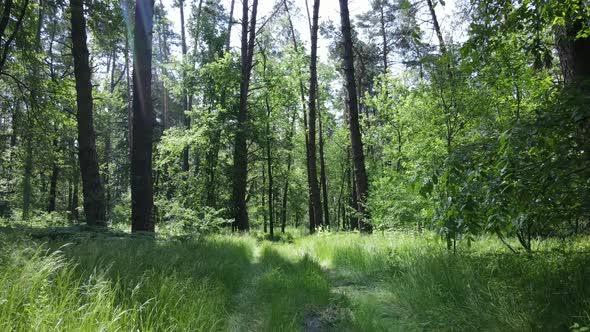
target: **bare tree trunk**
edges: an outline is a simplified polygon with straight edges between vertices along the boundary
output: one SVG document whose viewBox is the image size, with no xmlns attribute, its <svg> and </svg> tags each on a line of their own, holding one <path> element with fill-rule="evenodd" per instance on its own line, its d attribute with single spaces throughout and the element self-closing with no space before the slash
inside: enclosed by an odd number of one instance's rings
<svg viewBox="0 0 590 332">
<path fill-rule="evenodd" d="M 50 183 L 49 199 L 47 211 L 50 212 L 54 212 L 56 209 L 57 184 L 58 182 L 59 173 L 59 169 L 58 165 L 54 161 L 52 169 L 52 173 Z"/>
<path fill-rule="evenodd" d="M 319 105 L 320 103 L 319 92 L 318 94 L 318 112 L 319 134 L 319 144 L 320 166 L 320 181 L 323 201 L 324 219 L 326 225 L 330 226 L 328 192 L 326 171 L 326 167 L 324 155 L 324 143 L 323 134 L 322 117 Z"/>
<path fill-rule="evenodd" d="M 317 111 L 316 107 L 317 79 L 317 45 L 318 23 L 320 0 L 314 0 L 312 24 L 311 29 L 311 49 L 310 72 L 309 105 L 309 119 L 308 123 L 309 127 L 309 178 L 308 176 L 314 219 L 316 227 L 322 225 L 322 210 L 319 185 L 318 183 L 317 168 L 316 143 L 316 119 Z"/>
<path fill-rule="evenodd" d="M 426 0 L 427 2 L 428 7 L 431 14 L 432 21 L 435 32 L 439 41 L 439 45 L 441 52 L 443 55 L 447 53 L 445 42 L 442 33 L 436 14 L 432 1 L 433 0 Z"/>
<path fill-rule="evenodd" d="M 264 164 L 262 164 L 262 184 L 260 192 L 261 194 L 261 206 L 263 213 L 263 231 L 266 235 L 267 229 L 267 214 L 263 212 L 266 207 L 266 195 L 265 191 L 266 185 L 266 170 Z"/>
<path fill-rule="evenodd" d="M 387 42 L 387 38 L 385 26 L 384 7 L 384 3 L 380 1 L 380 21 L 382 38 L 383 48 L 382 56 L 383 66 L 383 73 L 387 73 L 388 67 L 388 61 L 387 59 L 388 55 Z"/>
<path fill-rule="evenodd" d="M 231 33 L 233 22 L 233 16 L 234 12 L 235 0 L 231 0 L 230 11 L 228 22 L 227 35 L 228 35 L 226 43 L 225 50 L 227 52 L 229 52 L 230 48 L 231 37 Z"/>
<path fill-rule="evenodd" d="M 89 54 L 86 41 L 86 22 L 83 9 L 83 0 L 71 0 L 71 19 L 75 77 L 76 78 L 78 135 L 80 167 L 82 178 L 84 201 L 84 209 L 88 225 L 106 226 L 106 221 L 104 199 L 104 190 L 101 182 L 98 163 L 93 122 L 93 107 L 91 73 L 89 61 Z"/>
<path fill-rule="evenodd" d="M 182 96 L 183 118 L 183 122 L 186 130 L 190 130 L 190 117 L 185 113 L 190 111 L 188 103 L 188 90 L 186 86 L 186 73 L 187 49 L 185 29 L 184 6 L 184 0 L 179 0 L 180 15 L 181 25 L 181 45 L 183 65 L 182 72 Z M 189 148 L 188 146 L 183 149 L 182 166 L 182 170 L 186 173 L 189 169 Z"/>
<path fill-rule="evenodd" d="M 266 135 L 266 159 L 267 163 L 268 183 L 268 193 L 269 225 L 270 235 L 271 241 L 274 237 L 274 212 L 273 185 L 272 162 L 271 139 L 270 124 L 271 110 L 268 98 L 266 95 L 265 101 L 267 112 Z"/>
<path fill-rule="evenodd" d="M 287 142 L 289 150 L 287 161 L 287 172 L 286 172 L 284 188 L 283 193 L 281 215 L 281 233 L 285 233 L 286 222 L 287 216 L 287 209 L 288 197 L 289 183 L 293 157 L 292 154 L 293 145 L 292 143 L 292 139 L 295 128 L 296 115 L 294 112 L 291 124 L 287 139 L 289 141 Z"/>
<path fill-rule="evenodd" d="M 154 117 L 151 88 L 152 69 L 152 36 L 154 4 L 153 0 L 136 0 L 135 15 L 134 58 L 133 85 L 133 118 L 131 168 L 132 221 L 132 232 L 141 231 L 154 232 L 155 228 L 153 210 L 152 150 L 153 128 Z"/>
<path fill-rule="evenodd" d="M 28 133 L 25 138 L 25 154 L 23 182 L 23 200 L 22 215 L 22 219 L 27 220 L 29 217 L 30 211 L 30 207 L 32 191 L 32 185 L 31 181 L 33 169 L 33 155 L 31 137 L 30 138 L 31 133 Z"/>
<path fill-rule="evenodd" d="M 248 27 L 248 0 L 243 0 L 243 7 L 241 49 L 241 69 L 240 92 L 240 100 L 235 139 L 233 159 L 234 163 L 233 182 L 233 199 L 234 205 L 235 227 L 241 231 L 249 231 L 249 222 L 246 203 L 247 180 L 248 174 L 248 162 L 247 137 L 249 124 L 248 113 L 248 98 L 256 29 L 256 19 L 258 0 L 253 0 L 252 13 L 250 23 L 250 27 Z"/>
<path fill-rule="evenodd" d="M 72 203 L 70 212 L 73 220 L 78 221 L 79 219 L 79 213 L 78 209 L 79 203 L 79 173 L 77 169 L 75 173 L 74 171 L 73 186 Z"/>
<path fill-rule="evenodd" d="M 360 216 L 359 225 L 360 231 L 369 233 L 373 231 L 371 225 L 366 219 L 365 212 L 365 205 L 368 192 L 368 182 L 365 167 L 365 162 L 362 139 L 360 129 L 358 114 L 358 98 L 356 92 L 356 88 L 353 53 L 352 37 L 348 6 L 348 0 L 339 0 L 340 4 L 341 23 L 344 48 L 343 61 L 347 94 L 347 104 L 349 115 L 350 134 L 353 158 L 356 198 L 357 210 Z"/>
<path fill-rule="evenodd" d="M 133 116 L 132 100 L 133 100 L 132 92 L 131 87 L 131 74 L 130 76 L 131 68 L 130 57 L 129 36 L 126 32 L 125 39 L 125 51 L 126 73 L 126 80 L 127 102 L 127 135 L 126 135 L 128 150 L 128 161 L 130 166 L 131 160 L 131 154 L 133 141 L 132 140 Z M 130 186 L 130 182 L 125 184 Z"/>
<path fill-rule="evenodd" d="M 311 185 L 310 187 L 309 185 L 311 182 L 310 174 L 309 170 L 310 166 L 309 133 L 307 122 L 307 114 L 306 107 L 305 90 L 304 85 L 302 80 L 300 80 L 299 83 L 300 94 L 303 112 L 303 120 L 305 140 L 306 160 L 306 172 L 308 181 L 308 205 L 309 225 L 309 229 L 310 233 L 315 232 L 316 223 L 314 219 L 314 211 L 312 201 Z M 295 31 L 289 11 L 288 5 L 286 0 L 282 0 L 287 13 L 288 23 L 289 21 L 290 32 L 295 52 L 299 53 L 297 40 L 295 35 Z M 311 24 L 310 26 L 310 32 L 311 30 Z M 300 73 L 298 67 L 298 72 Z M 307 7 L 307 1 L 306 4 Z"/>
</svg>

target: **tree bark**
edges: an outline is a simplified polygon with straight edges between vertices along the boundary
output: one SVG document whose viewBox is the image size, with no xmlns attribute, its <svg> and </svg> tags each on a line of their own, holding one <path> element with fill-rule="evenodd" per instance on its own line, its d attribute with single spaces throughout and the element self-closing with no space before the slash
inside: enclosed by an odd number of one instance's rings
<svg viewBox="0 0 590 332">
<path fill-rule="evenodd" d="M 76 172 L 74 173 L 73 186 L 73 190 L 72 199 L 71 210 L 70 210 L 73 221 L 74 220 L 77 222 L 79 219 L 79 213 L 78 209 L 79 203 L 79 173 L 76 169 Z"/>
<path fill-rule="evenodd" d="M 287 168 L 283 193 L 281 215 L 281 233 L 285 233 L 287 214 L 288 193 L 289 187 L 290 176 L 293 158 L 292 153 L 293 146 L 292 141 L 293 134 L 295 130 L 295 125 L 296 115 L 294 112 L 290 128 L 287 139 L 289 141 L 287 142 L 289 150 L 287 161 Z"/>
<path fill-rule="evenodd" d="M 316 104 L 317 82 L 317 45 L 318 23 L 320 0 L 314 0 L 311 33 L 311 48 L 310 71 L 309 106 L 309 119 L 308 123 L 309 129 L 309 178 L 308 176 L 315 225 L 316 227 L 322 225 L 322 210 L 319 185 L 318 183 L 317 168 L 316 145 L 316 117 L 317 113 Z"/>
<path fill-rule="evenodd" d="M 328 190 L 327 183 L 326 168 L 324 152 L 323 125 L 322 127 L 322 117 L 319 105 L 320 103 L 319 92 L 318 95 L 318 113 L 319 135 L 319 145 L 320 167 L 320 182 L 322 194 L 323 204 L 324 220 L 326 225 L 329 226 L 330 225 L 329 212 Z"/>
<path fill-rule="evenodd" d="M 436 14 L 432 1 L 433 0 L 426 0 L 431 15 L 433 26 L 435 30 L 435 32 L 439 41 L 439 45 L 441 53 L 443 55 L 447 53 L 445 42 L 442 33 Z"/>
<path fill-rule="evenodd" d="M 249 130 L 248 107 L 248 96 L 255 38 L 257 8 L 258 0 L 253 1 L 251 20 L 248 20 L 248 0 L 243 0 L 242 15 L 241 59 L 241 69 L 240 92 L 239 110 L 237 120 L 233 158 L 233 195 L 235 226 L 239 231 L 249 231 L 249 222 L 246 201 L 248 166 L 247 138 Z"/>
<path fill-rule="evenodd" d="M 308 205 L 309 225 L 309 229 L 310 233 L 315 232 L 315 225 L 314 214 L 313 210 L 311 188 L 309 185 L 311 183 L 309 170 L 310 166 L 310 162 L 309 139 L 309 135 L 307 121 L 307 115 L 304 83 L 300 78 L 299 85 L 300 95 L 303 113 L 303 121 L 305 142 L 306 162 L 306 171 L 308 182 Z M 297 40 L 296 38 L 295 31 L 289 11 L 287 0 L 282 0 L 287 14 L 291 37 L 295 52 L 298 54 L 299 53 Z M 298 69 L 298 74 L 301 74 L 299 68 Z M 311 24 L 310 26 L 310 32 L 311 30 Z M 307 1 L 306 6 L 307 8 Z"/>
<path fill-rule="evenodd" d="M 343 61 L 347 94 L 347 104 L 349 119 L 350 134 L 353 160 L 357 210 L 360 216 L 359 225 L 360 231 L 369 233 L 373 231 L 371 225 L 366 219 L 365 212 L 365 205 L 368 192 L 368 183 L 365 166 L 365 162 L 362 139 L 360 129 L 358 111 L 358 98 L 356 92 L 352 37 L 348 6 L 348 0 L 339 0 L 341 17 L 341 24 L 344 48 Z"/>
<path fill-rule="evenodd" d="M 225 52 L 229 52 L 230 48 L 231 37 L 231 33 L 233 22 L 233 17 L 235 2 L 235 0 L 231 0 L 230 11 L 228 22 L 228 26 L 227 31 L 228 36 L 226 41 Z"/>
<path fill-rule="evenodd" d="M 89 54 L 87 46 L 86 25 L 83 9 L 83 0 L 70 0 L 71 12 L 72 36 L 75 76 L 77 97 L 77 111 L 79 158 L 83 189 L 84 205 L 86 220 L 89 225 L 106 226 L 106 221 L 104 199 L 104 192 L 100 177 L 93 124 L 93 107 L 91 73 L 89 62 Z"/>
<path fill-rule="evenodd" d="M 33 161 L 32 140 L 29 132 L 25 138 L 25 159 L 24 164 L 23 187 L 23 200 L 22 215 L 22 219 L 27 220 L 29 217 L 30 211 L 30 207 L 32 192 L 32 185 L 31 181 L 33 169 Z"/>
<path fill-rule="evenodd" d="M 268 98 L 266 95 L 265 102 L 267 110 L 266 136 L 266 156 L 268 179 L 268 192 L 269 226 L 270 235 L 271 241 L 274 237 L 274 209 L 273 190 L 274 186 L 273 183 L 272 162 L 271 139 L 270 124 L 271 110 Z"/>
<path fill-rule="evenodd" d="M 134 58 L 133 85 L 133 113 L 131 167 L 132 222 L 132 232 L 141 231 L 154 232 L 155 228 L 153 210 L 152 148 L 154 114 L 151 90 L 152 68 L 152 37 L 154 4 L 153 0 L 136 0 L 135 13 Z"/>
<path fill-rule="evenodd" d="M 387 41 L 387 37 L 385 25 L 384 5 L 384 1 L 379 2 L 380 10 L 380 21 L 382 38 L 383 48 L 382 56 L 383 66 L 383 73 L 386 74 L 388 69 L 388 62 L 387 58 L 388 56 Z"/>
<path fill-rule="evenodd" d="M 182 65 L 182 78 L 183 82 L 182 93 L 183 121 L 186 130 L 190 130 L 190 117 L 186 112 L 190 111 L 189 107 L 189 103 L 188 90 L 186 86 L 186 67 L 185 69 L 187 58 L 187 48 L 185 30 L 184 7 L 184 0 L 179 0 L 180 15 L 181 25 L 181 47 L 183 64 Z M 188 146 L 183 149 L 182 166 L 182 170 L 185 172 L 189 171 L 189 148 Z"/>
<path fill-rule="evenodd" d="M 50 185 L 49 198 L 47 211 L 50 212 L 54 212 L 56 209 L 57 184 L 58 182 L 59 172 L 59 168 L 56 162 L 53 163 Z"/>
</svg>

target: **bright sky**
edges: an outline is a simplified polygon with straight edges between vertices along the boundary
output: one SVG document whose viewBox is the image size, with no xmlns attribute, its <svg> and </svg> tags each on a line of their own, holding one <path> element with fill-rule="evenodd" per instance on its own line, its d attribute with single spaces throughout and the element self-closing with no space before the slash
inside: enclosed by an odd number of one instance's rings
<svg viewBox="0 0 590 332">
<path fill-rule="evenodd" d="M 458 21 L 453 14 L 456 10 L 456 2 L 462 0 L 445 0 L 445 6 L 439 5 L 436 8 L 438 19 L 446 38 L 453 38 L 455 41 L 464 39 L 465 25 Z M 305 8 L 305 0 L 296 0 L 295 5 L 299 8 L 296 10 L 291 9 L 291 12 L 299 12 L 299 15 L 293 17 L 295 27 L 298 31 L 302 39 L 309 45 L 310 36 L 306 11 Z M 340 13 L 338 0 L 320 0 L 320 23 L 331 20 L 335 23 L 336 27 L 340 27 Z M 369 0 L 349 0 L 349 8 L 351 19 L 369 10 Z M 169 18 L 173 23 L 175 31 L 180 35 L 180 16 L 178 8 L 172 7 L 174 0 L 163 0 L 163 4 L 167 7 Z M 271 12 L 273 7 L 277 0 L 259 0 L 258 17 L 259 22 L 263 22 L 263 17 L 267 17 Z M 331 41 L 323 39 L 320 35 L 318 42 L 318 55 L 322 61 L 328 60 L 328 46 Z M 435 44 L 435 36 L 432 30 L 427 11 L 423 13 L 425 38 Z M 232 29 L 232 47 L 239 47 L 241 30 L 238 25 L 234 25 Z M 235 0 L 234 15 L 234 19 L 241 19 L 242 0 Z M 186 0 L 185 9 L 185 19 L 190 19 L 190 2 Z M 223 6 L 229 11 L 231 0 L 220 0 Z M 313 4 L 313 0 L 308 0 L 311 12 Z"/>
</svg>

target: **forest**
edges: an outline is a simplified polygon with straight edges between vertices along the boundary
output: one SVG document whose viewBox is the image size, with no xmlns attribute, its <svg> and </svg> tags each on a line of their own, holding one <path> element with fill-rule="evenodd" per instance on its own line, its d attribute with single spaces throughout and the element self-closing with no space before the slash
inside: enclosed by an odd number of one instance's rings
<svg viewBox="0 0 590 332">
<path fill-rule="evenodd" d="M 590 1 L 584 0 L 81 0 L 0 0 L 0 331 L 590 331 Z"/>
</svg>

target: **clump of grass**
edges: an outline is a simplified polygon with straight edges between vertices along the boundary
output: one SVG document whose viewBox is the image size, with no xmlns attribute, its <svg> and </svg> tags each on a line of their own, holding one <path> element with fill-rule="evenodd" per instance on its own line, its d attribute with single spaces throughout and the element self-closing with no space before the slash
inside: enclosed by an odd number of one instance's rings
<svg viewBox="0 0 590 332">
<path fill-rule="evenodd" d="M 51 243 L 57 247 L 49 250 L 47 245 L 33 245 L 2 240 L 0 267 L 0 330 L 29 330 L 33 331 L 60 330 L 86 330 L 90 331 L 133 330 L 151 331 L 174 330 L 223 330 L 226 317 L 230 308 L 231 295 L 239 286 L 239 280 L 248 269 L 251 247 L 241 240 L 213 238 L 202 243 L 184 243 L 164 242 L 143 238 L 130 238 L 126 239 L 99 237 L 81 244 L 63 246 L 58 243 Z"/>
<path fill-rule="evenodd" d="M 451 331 L 480 330 L 516 331 L 529 330 L 566 330 L 575 323 L 585 326 L 590 325 L 588 318 L 590 310 L 590 255 L 587 238 L 566 244 L 555 241 L 544 243 L 543 249 L 533 254 L 512 254 L 493 239 L 481 238 L 470 248 L 463 248 L 455 255 L 445 250 L 443 244 L 433 237 L 416 237 L 405 234 L 392 234 L 388 236 L 333 235 L 313 237 L 301 240 L 302 247 L 318 256 L 333 274 L 333 282 L 337 290 L 344 293 L 350 298 L 353 314 L 350 323 L 360 330 L 382 331 L 431 330 Z"/>
</svg>

